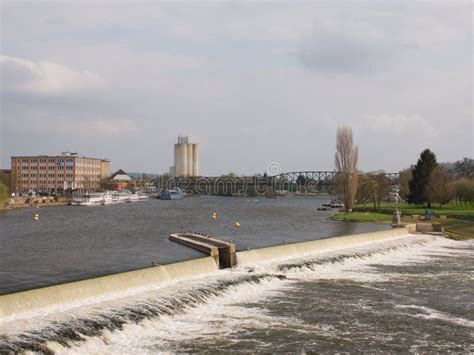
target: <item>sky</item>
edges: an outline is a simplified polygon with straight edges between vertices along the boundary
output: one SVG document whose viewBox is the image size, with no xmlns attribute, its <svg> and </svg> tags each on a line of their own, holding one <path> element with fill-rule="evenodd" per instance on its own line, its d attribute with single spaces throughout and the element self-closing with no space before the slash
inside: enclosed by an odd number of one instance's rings
<svg viewBox="0 0 474 355">
<path fill-rule="evenodd" d="M 473 156 L 473 9 L 471 1 L 287 1 L 180 1 L 176 2 L 110 1 L 16 2 L 1 0 L 0 53 L 1 76 L 0 167 L 9 168 L 11 155 L 57 154 L 63 151 L 76 151 L 83 155 L 110 159 L 112 168 L 133 172 L 164 173 L 173 165 L 173 146 L 179 134 L 189 134 L 190 141 L 201 143 L 200 174 L 210 176 L 233 172 L 246 175 L 265 172 L 270 166 L 281 172 L 308 170 L 333 170 L 337 126 L 351 125 L 359 151 L 359 170 L 396 172 L 415 163 L 422 149 L 430 148 L 442 163 Z"/>
</svg>

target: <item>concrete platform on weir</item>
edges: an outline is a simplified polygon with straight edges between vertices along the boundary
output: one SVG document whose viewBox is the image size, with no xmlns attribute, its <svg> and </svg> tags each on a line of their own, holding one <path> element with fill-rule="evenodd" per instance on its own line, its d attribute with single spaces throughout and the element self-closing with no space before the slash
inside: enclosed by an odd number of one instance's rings
<svg viewBox="0 0 474 355">
<path fill-rule="evenodd" d="M 178 233 L 172 234 L 169 237 L 170 240 L 208 254 L 213 257 L 220 269 L 234 267 L 237 263 L 235 244 L 217 239 L 213 237 L 198 233 L 193 233 L 182 232 Z"/>
</svg>

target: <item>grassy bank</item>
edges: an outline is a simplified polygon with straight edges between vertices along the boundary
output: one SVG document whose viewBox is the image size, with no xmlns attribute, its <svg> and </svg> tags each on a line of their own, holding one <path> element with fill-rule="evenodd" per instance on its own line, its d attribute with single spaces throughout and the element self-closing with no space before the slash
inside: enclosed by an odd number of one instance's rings
<svg viewBox="0 0 474 355">
<path fill-rule="evenodd" d="M 448 217 L 445 219 L 434 218 L 428 222 L 438 222 L 442 224 L 447 235 L 452 239 L 459 240 L 474 238 L 474 205 L 447 204 L 438 209 L 433 206 L 429 210 L 433 211 L 436 216 L 443 215 Z M 391 223 L 393 211 L 395 210 L 395 203 L 382 203 L 380 210 L 374 210 L 373 205 L 367 204 L 358 205 L 353 208 L 353 212 L 347 213 L 340 212 L 330 217 L 330 220 L 350 222 L 371 223 Z M 417 217 L 412 217 L 412 215 L 424 215 L 427 206 L 422 206 L 418 207 L 406 204 L 402 204 L 400 208 L 402 215 L 401 222 L 410 223 L 420 222 Z"/>
<path fill-rule="evenodd" d="M 434 205 L 429 209 L 426 205 L 420 206 L 405 204 L 400 204 L 399 207 L 402 215 L 424 215 L 426 209 L 434 212 L 437 215 L 444 215 L 451 217 L 472 220 L 474 221 L 474 205 L 468 204 L 462 204 L 450 203 L 442 206 Z M 381 203 L 380 209 L 374 209 L 374 205 L 369 203 L 365 204 L 358 204 L 353 209 L 354 212 L 369 212 L 392 215 L 395 208 L 395 203 L 389 202 Z"/>
</svg>

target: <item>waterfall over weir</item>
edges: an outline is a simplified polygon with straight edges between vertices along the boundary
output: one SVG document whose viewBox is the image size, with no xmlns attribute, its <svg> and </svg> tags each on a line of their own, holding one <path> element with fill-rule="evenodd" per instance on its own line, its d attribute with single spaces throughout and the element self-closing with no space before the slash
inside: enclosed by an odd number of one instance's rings
<svg viewBox="0 0 474 355">
<path fill-rule="evenodd" d="M 162 286 L 167 282 L 189 279 L 219 271 L 218 266 L 212 257 L 203 258 L 121 273 L 68 283 L 0 296 L 0 323 L 4 323 L 12 320 L 31 317 L 31 312 L 44 309 L 48 313 L 54 312 L 56 307 L 61 306 L 61 310 L 73 308 L 78 304 L 92 304 L 120 297 L 124 297 L 145 292 Z M 311 241 L 245 251 L 236 253 L 238 266 L 285 258 L 292 258 L 364 245 L 390 239 L 396 239 L 407 235 L 408 231 L 402 227 L 392 230 Z"/>
<path fill-rule="evenodd" d="M 218 267 L 212 257 L 207 257 L 198 259 L 158 266 L 94 278 L 15 293 L 0 296 L 0 323 L 11 318 L 23 318 L 28 317 L 28 313 L 44 308 L 53 308 L 57 306 L 70 304 L 72 308 L 76 302 L 81 302 L 81 304 L 94 303 L 116 298 L 115 293 L 129 291 L 128 295 L 139 293 L 149 290 L 166 282 L 188 279 L 217 271 Z"/>
<path fill-rule="evenodd" d="M 35 290 L 36 304 L 30 303 L 30 310 L 0 319 L 0 353 L 15 353 L 28 352 L 72 354 L 94 353 L 217 352 L 229 351 L 268 352 L 276 349 L 287 352 L 303 351 L 381 350 L 396 351 L 401 349 L 469 352 L 474 321 L 470 315 L 472 282 L 464 276 L 472 267 L 473 244 L 456 242 L 437 235 L 411 234 L 401 228 L 381 233 L 373 233 L 245 251 L 238 254 L 241 267 L 217 270 L 217 265 L 206 258 L 92 279 L 90 295 L 83 284 L 77 298 L 66 295 L 83 281 Z M 156 274 L 160 268 L 169 268 L 167 277 L 153 277 L 139 273 L 146 270 Z M 9 294 L 24 302 L 34 299 L 25 297 L 24 293 Z M 43 307 L 39 302 L 47 296 L 52 297 L 51 305 Z M 108 292 L 103 284 L 111 280 L 115 282 Z M 448 302 L 454 294 L 457 298 L 455 304 Z M 394 330 L 400 334 L 393 338 Z"/>
</svg>

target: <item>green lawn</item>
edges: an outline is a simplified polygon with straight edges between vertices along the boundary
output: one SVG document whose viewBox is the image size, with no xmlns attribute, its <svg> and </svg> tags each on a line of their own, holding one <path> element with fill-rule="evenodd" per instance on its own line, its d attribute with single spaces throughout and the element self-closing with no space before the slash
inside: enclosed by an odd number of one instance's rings
<svg viewBox="0 0 474 355">
<path fill-rule="evenodd" d="M 440 209 L 433 205 L 431 209 L 435 215 L 446 215 L 447 219 L 434 218 L 429 222 L 440 222 L 443 226 L 447 235 L 452 239 L 459 240 L 474 238 L 474 205 L 447 204 Z M 353 208 L 353 212 L 349 213 L 340 212 L 328 218 L 335 221 L 370 223 L 391 223 L 393 211 L 395 210 L 395 203 L 382 203 L 380 211 L 375 211 L 372 204 L 368 204 L 358 205 Z M 399 206 L 402 213 L 402 222 L 409 223 L 414 223 L 419 222 L 419 219 L 411 215 L 419 215 L 423 216 L 427 207 L 418 207 L 406 204 Z"/>
<path fill-rule="evenodd" d="M 369 212 L 354 212 L 348 213 L 340 212 L 328 218 L 330 220 L 336 221 L 353 222 L 391 222 L 392 217 L 386 214 L 375 213 Z"/>
<path fill-rule="evenodd" d="M 426 209 L 432 210 L 437 215 L 443 215 L 465 219 L 474 221 L 474 204 L 459 204 L 452 203 L 441 206 L 433 204 L 430 209 L 426 205 L 417 207 L 416 205 L 402 204 L 399 206 L 402 215 L 423 215 Z M 356 205 L 353 209 L 354 212 L 372 212 L 380 214 L 385 214 L 392 215 L 395 208 L 395 203 L 389 202 L 383 202 L 379 211 L 373 208 L 373 204 L 369 203 Z"/>
</svg>

